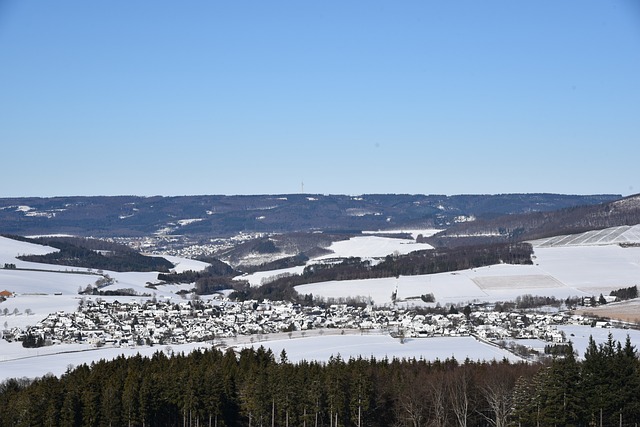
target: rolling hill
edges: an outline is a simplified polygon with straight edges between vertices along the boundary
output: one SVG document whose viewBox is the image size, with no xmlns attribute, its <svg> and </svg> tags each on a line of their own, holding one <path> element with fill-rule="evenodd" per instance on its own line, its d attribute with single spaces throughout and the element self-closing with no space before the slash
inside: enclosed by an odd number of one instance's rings
<svg viewBox="0 0 640 427">
<path fill-rule="evenodd" d="M 475 221 L 454 224 L 443 231 L 426 240 L 434 246 L 452 246 L 503 241 L 512 241 L 535 240 L 553 236 L 582 233 L 589 231 L 621 226 L 632 226 L 640 223 L 640 195 L 634 195 L 622 199 L 591 205 L 569 207 L 554 211 L 522 213 L 503 215 L 492 218 L 479 218 Z"/>
<path fill-rule="evenodd" d="M 288 233 L 299 231 L 347 232 L 403 228 L 444 228 L 461 221 L 535 212 L 548 212 L 566 208 L 604 203 L 620 199 L 619 195 L 504 194 L 496 195 L 422 195 L 376 194 L 355 196 L 339 195 L 290 194 L 286 195 L 148 197 L 120 196 L 31 198 L 0 198 L 0 234 L 35 235 L 65 234 L 77 236 L 110 237 L 118 236 L 129 237 L 157 235 L 175 235 L 188 236 L 194 240 L 228 236 L 243 232 Z"/>
</svg>

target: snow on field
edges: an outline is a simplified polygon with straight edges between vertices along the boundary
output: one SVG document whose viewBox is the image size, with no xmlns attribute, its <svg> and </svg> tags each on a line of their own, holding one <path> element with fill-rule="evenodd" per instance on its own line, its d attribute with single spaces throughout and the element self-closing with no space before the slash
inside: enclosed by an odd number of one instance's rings
<svg viewBox="0 0 640 427">
<path fill-rule="evenodd" d="M 483 301 L 491 302 L 513 300 L 518 296 L 525 294 L 554 296 L 565 299 L 570 296 L 592 296 L 586 293 L 558 281 L 536 266 L 524 266 L 503 264 L 474 269 L 418 276 L 401 276 L 397 279 L 391 278 L 326 282 L 297 286 L 296 290 L 301 294 L 311 293 L 315 296 L 342 298 L 353 296 L 371 297 L 376 305 L 387 305 L 391 303 L 391 294 L 397 287 L 397 300 L 417 305 L 423 305 L 419 297 L 425 294 L 433 293 L 437 302 L 442 305 Z"/>
<path fill-rule="evenodd" d="M 640 280 L 640 247 L 630 247 L 624 248 L 617 245 L 608 245 L 606 246 L 582 246 L 539 248 L 535 249 L 536 262 L 539 268 L 566 285 L 596 295 L 601 292 L 607 295 L 612 290 L 637 285 Z"/>
<path fill-rule="evenodd" d="M 397 288 L 397 299 L 401 301 L 411 298 L 417 298 L 410 300 L 412 304 L 423 305 L 419 297 L 424 294 L 433 293 L 437 301 L 442 303 L 451 302 L 481 300 L 487 299 L 488 295 L 476 285 L 466 275 L 457 273 L 445 273 L 433 275 L 411 276 L 402 276 L 398 278 L 385 278 L 362 280 L 330 281 L 297 286 L 296 291 L 300 294 L 312 294 L 316 296 L 338 298 L 344 298 L 358 296 L 371 298 L 376 306 L 391 305 L 391 293 Z"/>
<path fill-rule="evenodd" d="M 261 271 L 236 277 L 236 279 L 240 280 L 244 280 L 248 281 L 251 286 L 259 286 L 265 281 L 280 275 L 291 274 L 301 274 L 306 266 L 298 266 L 294 267 L 286 268 L 277 270 Z"/>
<path fill-rule="evenodd" d="M 284 349 L 290 361 L 295 362 L 304 360 L 327 361 L 330 357 L 339 355 L 344 360 L 361 357 L 366 358 L 373 357 L 377 359 L 412 358 L 430 360 L 443 360 L 454 357 L 459 361 L 463 361 L 467 357 L 472 360 L 501 360 L 505 358 L 511 361 L 521 361 L 518 357 L 504 350 L 478 341 L 471 337 L 445 337 L 405 339 L 403 344 L 399 340 L 386 335 L 336 335 L 272 341 L 265 341 L 244 346 L 256 348 L 260 346 L 271 349 L 277 358 Z"/>
<path fill-rule="evenodd" d="M 549 247 L 585 245 L 591 246 L 596 245 L 604 245 L 634 243 L 640 243 L 640 223 L 639 225 L 614 227 L 601 230 L 595 230 L 577 234 L 557 236 L 537 240 L 530 242 L 536 247 Z"/>
<path fill-rule="evenodd" d="M 112 360 L 122 355 L 129 357 L 139 354 L 149 357 L 159 351 L 178 353 L 182 351 L 186 354 L 198 348 L 210 348 L 210 344 L 200 343 L 195 343 L 180 345 L 127 348 L 92 348 L 86 345 L 75 345 L 71 344 L 48 347 L 43 347 L 36 349 L 23 349 L 20 343 L 8 343 L 0 339 L 0 382 L 10 378 L 35 378 L 50 374 L 60 376 L 65 373 L 67 369 L 101 360 Z M 52 350 L 58 352 L 51 354 Z"/>
<path fill-rule="evenodd" d="M 20 295 L 31 294 L 50 294 L 61 293 L 65 295 L 77 295 L 80 288 L 84 289 L 89 285 L 94 285 L 97 280 L 103 277 L 97 274 L 43 271 L 35 271 L 0 269 L 0 291 L 5 289 Z M 130 288 L 141 294 L 147 293 L 151 295 L 155 291 L 145 287 L 147 283 L 157 283 L 158 272 L 121 272 L 104 271 L 103 274 L 108 275 L 115 280 L 114 284 L 103 288 L 105 290 L 125 289 Z M 48 268 L 48 265 L 38 264 L 38 268 Z"/>
<path fill-rule="evenodd" d="M 395 253 L 406 254 L 413 251 L 429 249 L 434 249 L 431 245 L 423 243 L 417 243 L 413 240 L 391 238 L 376 236 L 360 236 L 341 241 L 333 242 L 328 249 L 334 253 L 319 257 L 318 260 L 337 257 L 344 258 L 348 257 L 377 258 L 383 257 Z"/>
<path fill-rule="evenodd" d="M 15 257 L 21 255 L 44 255 L 49 253 L 58 251 L 59 250 L 48 246 L 44 246 L 16 240 L 0 236 L 0 261 L 4 262 L 14 262 Z"/>
<path fill-rule="evenodd" d="M 153 294 L 156 290 L 145 287 L 148 284 L 153 284 L 158 283 L 158 272 L 104 272 L 107 273 L 115 280 L 114 284 L 104 287 L 103 290 L 132 289 L 139 294 Z"/>
<path fill-rule="evenodd" d="M 42 271 L 32 271 L 5 269 L 0 269 L 0 290 L 8 290 L 15 293 L 22 294 L 52 294 L 60 292 L 64 294 L 77 294 L 79 287 L 85 288 L 89 284 L 93 284 L 101 277 L 97 275 L 73 273 Z M 41 263 L 39 268 L 43 268 Z"/>
<path fill-rule="evenodd" d="M 454 357 L 461 362 L 467 357 L 472 360 L 501 360 L 505 358 L 513 362 L 521 360 L 516 356 L 504 350 L 478 341 L 471 337 L 406 338 L 403 344 L 398 340 L 387 335 L 375 334 L 318 335 L 301 338 L 299 333 L 294 333 L 291 340 L 286 338 L 270 340 L 268 334 L 259 342 L 250 342 L 250 337 L 241 337 L 230 344 L 237 348 L 263 346 L 270 349 L 277 358 L 284 348 L 290 361 L 295 362 L 303 360 L 326 361 L 332 356 L 339 356 L 344 360 L 360 357 L 368 358 L 372 356 L 378 359 L 411 358 L 430 360 L 441 360 Z M 25 349 L 18 343 L 10 343 L 0 340 L 0 382 L 8 378 L 21 377 L 31 378 L 51 374 L 58 376 L 64 373 L 69 367 L 100 360 L 111 360 L 121 355 L 132 356 L 139 353 L 144 356 L 150 356 L 158 351 L 189 352 L 199 348 L 210 348 L 210 344 L 196 343 L 181 345 L 127 348 L 113 348 L 108 347 L 97 349 L 87 345 L 73 344 L 31 349 Z M 609 332 L 613 334 L 614 339 L 623 343 L 628 333 L 633 344 L 637 347 L 640 342 L 640 331 L 632 330 L 593 328 L 586 326 L 558 326 L 573 343 L 579 357 L 583 356 L 591 335 L 598 344 L 606 342 Z M 527 345 L 540 349 L 545 344 L 536 340 L 516 340 L 516 344 Z"/>
<path fill-rule="evenodd" d="M 175 265 L 173 269 L 176 273 L 180 273 L 191 270 L 194 271 L 202 271 L 211 264 L 205 262 L 173 256 L 166 255 L 162 255 L 162 258 L 164 258 Z"/>
<path fill-rule="evenodd" d="M 16 258 L 17 256 L 26 255 L 44 255 L 49 253 L 58 251 L 58 249 L 47 246 L 39 245 L 15 240 L 0 236 L 0 267 L 4 266 L 4 263 L 15 264 L 17 268 L 42 268 L 42 264 L 23 261 Z M 69 269 L 68 267 L 56 266 L 51 266 L 50 270 L 60 270 Z"/>
<path fill-rule="evenodd" d="M 392 278 L 317 283 L 295 287 L 298 293 L 326 297 L 370 296 L 377 305 L 389 304 L 392 291 L 398 287 L 398 299 L 414 298 L 424 294 L 432 293 L 440 304 L 473 302 L 475 300 L 492 302 L 510 300 L 524 294 L 555 297 L 565 299 L 571 296 L 596 296 L 600 293 L 608 295 L 611 290 L 637 285 L 640 278 L 640 247 L 623 248 L 617 245 L 603 246 L 584 246 L 535 248 L 535 265 L 513 265 L 503 264 L 454 272 L 419 276 L 402 276 L 398 279 Z M 420 305 L 420 299 L 412 301 Z"/>
<path fill-rule="evenodd" d="M 372 356 L 378 359 L 389 358 L 412 358 L 428 360 L 443 360 L 454 357 L 461 362 L 467 357 L 472 360 L 501 360 L 505 358 L 514 362 L 522 359 L 506 351 L 477 341 L 471 337 L 445 337 L 437 338 L 405 339 L 403 344 L 387 335 L 360 335 L 346 334 L 262 341 L 258 343 L 251 343 L 246 339 L 233 347 L 269 347 L 277 358 L 284 348 L 288 358 L 292 362 L 304 360 L 326 362 L 332 356 L 339 356 L 345 360 L 360 357 L 368 358 Z M 211 344 L 197 343 L 180 345 L 127 348 L 104 347 L 99 349 L 85 345 L 63 345 L 33 349 L 23 349 L 19 343 L 10 343 L 0 340 L 0 382 L 8 378 L 37 377 L 49 374 L 60 376 L 69 368 L 99 360 L 113 360 L 121 355 L 133 356 L 139 353 L 144 356 L 150 356 L 159 351 L 188 353 L 199 348 L 210 348 Z"/>
</svg>

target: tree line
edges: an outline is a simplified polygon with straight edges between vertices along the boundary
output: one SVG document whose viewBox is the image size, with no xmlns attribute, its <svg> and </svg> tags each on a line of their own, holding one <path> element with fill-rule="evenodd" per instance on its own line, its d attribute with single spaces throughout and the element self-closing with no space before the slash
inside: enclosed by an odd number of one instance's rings
<svg viewBox="0 0 640 427">
<path fill-rule="evenodd" d="M 71 369 L 59 378 L 48 376 L 34 380 L 12 379 L 0 384 L 0 405 L 3 409 L 0 426 L 219 426 L 439 426 L 544 426 L 633 425 L 640 420 L 640 373 L 636 350 L 628 341 L 623 345 L 610 337 L 608 342 L 597 346 L 591 339 L 583 361 L 577 361 L 570 345 L 563 354 L 545 363 L 511 363 L 505 360 L 485 362 L 447 360 L 430 362 L 420 359 L 331 358 L 326 362 L 290 362 L 284 350 L 278 357 L 264 347 L 243 349 L 237 353 L 212 349 L 170 356 L 160 351 L 149 358 L 140 356 L 97 362 Z"/>
<path fill-rule="evenodd" d="M 637 285 L 633 286 L 616 290 L 610 292 L 610 296 L 614 296 L 620 300 L 626 300 L 633 299 L 638 297 L 638 292 Z"/>
</svg>

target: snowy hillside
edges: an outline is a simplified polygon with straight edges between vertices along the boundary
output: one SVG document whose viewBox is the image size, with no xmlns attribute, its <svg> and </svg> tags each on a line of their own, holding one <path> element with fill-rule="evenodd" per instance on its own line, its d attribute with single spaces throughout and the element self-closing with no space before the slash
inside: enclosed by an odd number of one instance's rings
<svg viewBox="0 0 640 427">
<path fill-rule="evenodd" d="M 564 299 L 571 296 L 589 296 L 603 294 L 608 295 L 611 290 L 637 285 L 640 280 L 640 247 L 623 247 L 618 244 L 640 242 L 640 226 L 629 227 L 620 227 L 572 236 L 559 236 L 554 244 L 550 243 L 551 239 L 534 242 L 534 265 L 497 265 L 461 271 L 418 276 L 404 276 L 393 278 L 327 282 L 296 286 L 298 293 L 331 298 L 342 298 L 358 296 L 371 297 L 376 304 L 391 304 L 391 293 L 397 288 L 397 299 L 412 305 L 423 305 L 419 298 L 423 294 L 433 293 L 437 302 L 441 304 L 512 300 L 519 295 L 527 294 L 560 298 Z M 340 243 L 349 245 L 349 241 Z"/>
<path fill-rule="evenodd" d="M 416 243 L 415 240 L 409 239 L 391 238 L 372 235 L 367 235 L 349 238 L 348 240 L 334 242 L 327 248 L 331 253 L 310 260 L 306 265 L 311 265 L 315 263 L 319 263 L 341 258 L 357 257 L 371 260 L 382 259 L 388 255 L 399 254 L 407 254 L 414 251 L 433 249 L 431 245 L 424 243 Z M 284 274 L 301 274 L 305 266 L 300 266 L 284 269 L 258 272 L 240 277 L 239 279 L 247 280 L 252 286 L 259 286 L 264 281 L 276 276 Z M 400 230 L 396 232 L 401 233 L 410 233 L 414 239 L 419 233 L 426 237 L 435 234 L 438 230 L 427 229 L 429 230 L 412 230 L 408 231 Z"/>
<path fill-rule="evenodd" d="M 551 247 L 574 246 L 613 245 L 611 244 L 640 244 L 640 224 L 632 226 L 622 226 L 609 228 L 602 230 L 596 230 L 578 234 L 552 237 L 543 239 L 535 240 L 531 242 L 535 247 Z"/>
</svg>

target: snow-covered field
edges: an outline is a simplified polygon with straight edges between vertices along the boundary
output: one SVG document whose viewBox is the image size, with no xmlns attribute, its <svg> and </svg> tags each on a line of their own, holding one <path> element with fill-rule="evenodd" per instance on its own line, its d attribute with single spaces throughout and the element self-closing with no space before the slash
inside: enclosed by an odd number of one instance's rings
<svg viewBox="0 0 640 427">
<path fill-rule="evenodd" d="M 260 286 L 263 282 L 281 275 L 288 274 L 294 275 L 295 274 L 301 274 L 306 266 L 297 266 L 293 267 L 275 270 L 265 271 L 261 271 L 237 277 L 237 279 L 240 279 L 248 281 L 250 285 L 255 287 Z"/>
<path fill-rule="evenodd" d="M 200 343 L 195 343 L 162 347 L 158 346 L 152 347 L 120 348 L 113 347 L 97 349 L 88 345 L 72 344 L 61 345 L 31 349 L 24 349 L 20 343 L 9 343 L 0 339 L 0 382 L 10 378 L 33 378 L 51 374 L 57 376 L 64 374 L 67 369 L 83 364 L 90 365 L 93 361 L 106 360 L 113 360 L 121 355 L 128 356 L 134 356 L 138 354 L 145 356 L 150 356 L 159 351 L 180 353 L 181 352 L 188 353 L 198 348 L 210 348 L 210 344 Z"/>
<path fill-rule="evenodd" d="M 429 360 L 443 360 L 454 357 L 459 361 L 463 361 L 467 357 L 471 360 L 501 360 L 505 358 L 511 361 L 517 361 L 522 360 L 508 351 L 480 342 L 471 337 L 406 338 L 403 343 L 387 335 L 337 335 L 296 339 L 288 339 L 273 341 L 266 341 L 254 344 L 246 344 L 247 347 L 254 347 L 263 346 L 272 350 L 275 356 L 279 356 L 282 350 L 286 350 L 287 358 L 293 362 L 308 360 L 327 361 L 330 357 L 339 355 L 344 360 L 361 357 L 366 358 L 373 357 L 377 359 L 410 358 Z"/>
<path fill-rule="evenodd" d="M 500 301 L 511 300 L 519 295 L 526 294 L 564 298 L 572 296 L 597 296 L 601 293 L 607 295 L 613 290 L 636 285 L 640 282 L 640 247 L 623 248 L 617 245 L 595 246 L 547 247 L 534 249 L 535 265 L 508 265 L 504 264 L 453 272 L 419 276 L 402 276 L 398 279 L 392 278 L 316 283 L 295 287 L 299 293 L 317 296 L 338 298 L 358 295 L 371 297 L 375 303 L 381 305 L 390 303 L 392 293 L 397 286 L 399 299 L 416 298 L 423 294 L 433 293 L 439 304 L 462 303 L 478 301 Z M 412 299 L 410 303 L 421 304 L 420 300 Z"/>
<path fill-rule="evenodd" d="M 434 249 L 431 245 L 424 243 L 417 243 L 413 240 L 375 236 L 360 236 L 341 241 L 333 242 L 328 249 L 334 252 L 316 259 L 321 260 L 327 258 L 345 258 L 349 257 L 372 258 L 381 258 L 393 253 L 404 254 L 419 250 Z"/>
<path fill-rule="evenodd" d="M 552 237 L 538 240 L 532 242 L 535 246 L 542 247 L 573 246 L 581 246 L 588 245 L 590 246 L 603 244 L 608 245 L 615 244 L 636 243 L 640 242 L 640 224 L 633 226 L 624 226 L 614 227 L 602 230 L 596 230 L 578 234 Z"/>
</svg>

